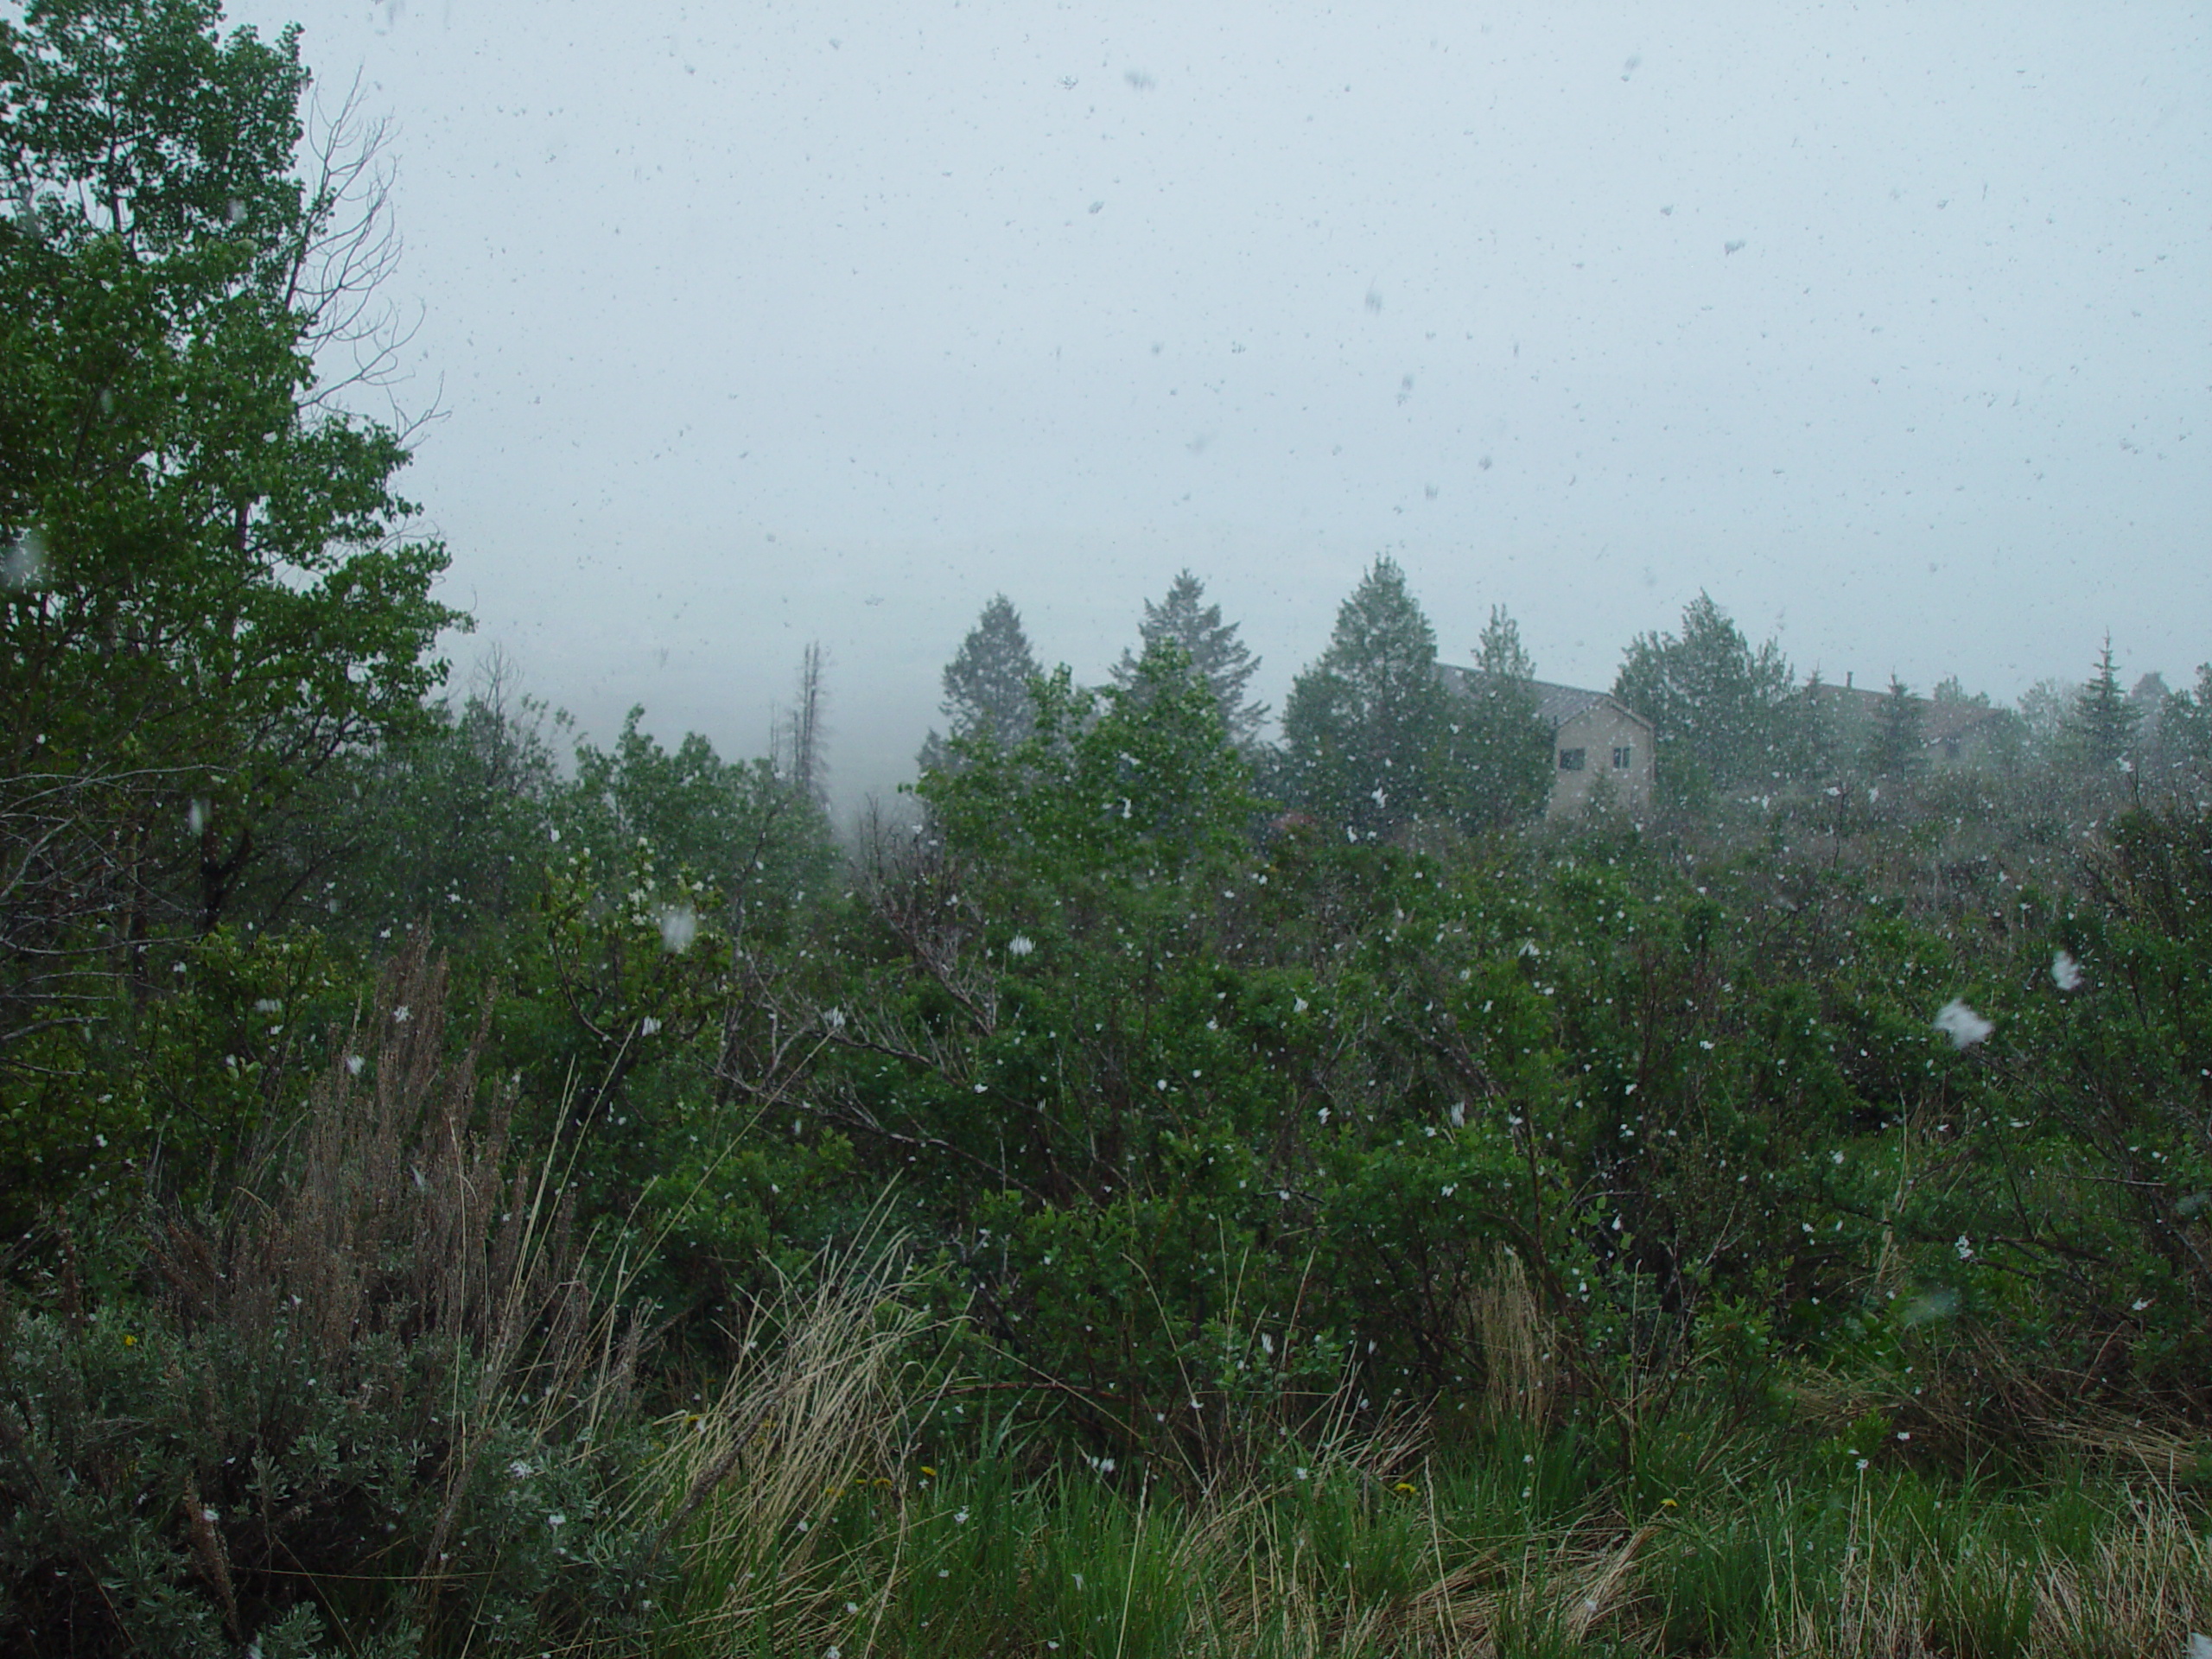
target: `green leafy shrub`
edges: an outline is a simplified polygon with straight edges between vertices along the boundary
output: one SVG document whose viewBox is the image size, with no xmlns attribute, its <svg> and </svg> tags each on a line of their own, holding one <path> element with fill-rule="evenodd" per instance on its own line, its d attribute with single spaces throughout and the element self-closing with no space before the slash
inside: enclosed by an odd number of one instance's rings
<svg viewBox="0 0 2212 1659">
<path fill-rule="evenodd" d="M 418 938 L 386 973 L 370 1021 L 332 1059 L 302 1117 L 228 1202 L 202 1213 L 164 1216 L 146 1246 L 143 1290 L 91 1302 L 67 1281 L 41 1300 L 9 1304 L 0 1342 L 0 1573 L 9 1590 L 0 1651 L 232 1653 L 257 1642 L 264 1653 L 528 1651 L 587 1630 L 611 1637 L 647 1618 L 653 1531 L 625 1507 L 623 1474 L 644 1452 L 632 1389 L 642 1332 L 588 1293 L 569 1235 L 568 1201 L 549 1162 L 511 1167 L 505 1147 L 511 1096 L 478 1109 L 474 1067 L 484 1033 L 449 1063 L 444 1054 L 445 972 Z"/>
</svg>

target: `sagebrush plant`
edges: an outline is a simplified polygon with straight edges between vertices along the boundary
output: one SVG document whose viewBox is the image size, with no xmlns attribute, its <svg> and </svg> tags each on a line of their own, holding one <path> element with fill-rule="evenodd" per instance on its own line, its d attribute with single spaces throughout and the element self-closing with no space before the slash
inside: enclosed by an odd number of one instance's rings
<svg viewBox="0 0 2212 1659">
<path fill-rule="evenodd" d="M 208 1653 L 529 1651 L 637 1631 L 650 1617 L 651 1534 L 622 1500 L 627 1471 L 645 1452 L 633 1389 L 642 1326 L 587 1279 L 570 1228 L 558 1146 L 531 1160 L 508 1159 L 509 1091 L 480 1101 L 475 1065 L 486 1033 L 446 1053 L 446 970 L 418 936 L 385 973 L 372 1011 L 341 1044 L 296 1126 L 270 1144 L 254 1173 L 219 1205 L 149 1217 L 138 1291 L 91 1305 L 70 1286 L 0 1309 L 0 1651 Z"/>
</svg>

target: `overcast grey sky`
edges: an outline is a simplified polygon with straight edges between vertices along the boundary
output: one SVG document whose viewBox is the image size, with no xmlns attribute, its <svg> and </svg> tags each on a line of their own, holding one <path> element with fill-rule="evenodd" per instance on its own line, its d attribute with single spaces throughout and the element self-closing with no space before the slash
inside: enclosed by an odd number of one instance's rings
<svg viewBox="0 0 2212 1659">
<path fill-rule="evenodd" d="M 2083 677 L 2107 627 L 2124 671 L 2184 676 L 2211 654 L 2212 37 L 2202 8 L 2177 5 L 1129 5 L 576 3 L 576 0 L 253 0 L 230 13 L 267 31 L 296 18 L 326 97 L 360 73 L 368 109 L 393 121 L 404 259 L 392 292 L 420 316 L 404 397 L 443 395 L 406 484 L 454 553 L 448 596 L 508 650 L 530 684 L 606 735 L 632 701 L 666 741 L 699 728 L 728 754 L 757 753 L 808 639 L 828 646 L 835 781 L 845 799 L 908 777 L 946 659 L 994 591 L 1014 597 L 1042 658 L 1100 678 L 1179 566 L 1192 566 L 1261 654 L 1270 698 L 1325 646 L 1337 605 L 1377 551 L 1402 562 L 1450 659 L 1465 659 L 1492 603 L 1512 610 L 1545 677 L 1605 687 L 1637 632 L 1669 626 L 1701 588 L 1804 670 L 1926 686 L 1948 672 L 2007 699 L 2042 676 Z"/>
</svg>

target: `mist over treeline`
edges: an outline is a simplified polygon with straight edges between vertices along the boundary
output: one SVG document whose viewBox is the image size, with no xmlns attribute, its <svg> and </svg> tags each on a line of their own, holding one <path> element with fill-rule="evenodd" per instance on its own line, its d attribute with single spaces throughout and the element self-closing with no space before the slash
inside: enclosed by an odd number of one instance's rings
<svg viewBox="0 0 2212 1659">
<path fill-rule="evenodd" d="M 2039 678 L 2009 703 L 1949 674 L 1925 685 L 1794 665 L 1778 636 L 1753 645 L 1721 603 L 1702 593 L 1670 627 L 1656 626 L 1626 641 L 1612 679 L 1592 688 L 1654 719 L 1667 779 L 1657 798 L 1676 804 L 1704 798 L 1713 787 L 1784 786 L 1846 773 L 1878 778 L 1959 761 L 1965 731 L 1970 764 L 2013 778 L 2043 768 L 2116 767 L 2162 785 L 2184 779 L 2202 745 L 2206 664 L 2175 675 L 2128 663 L 2111 635 L 2086 635 L 2080 661 Z M 793 670 L 791 691 L 766 711 L 758 756 L 769 767 L 804 776 L 842 834 L 868 815 L 894 810 L 921 773 L 945 759 L 945 735 L 990 729 L 1011 743 L 1023 733 L 1031 682 L 1068 669 L 1043 662 L 1032 646 L 1015 600 L 1001 593 L 987 604 L 940 675 L 936 718 L 903 780 L 888 791 L 860 789 L 839 774 L 836 749 L 842 731 L 880 732 L 885 712 L 841 697 L 835 660 L 821 643 L 806 645 Z M 1138 652 L 1160 638 L 1175 639 L 1216 693 L 1235 742 L 1288 804 L 1287 713 L 1251 695 L 1262 666 L 1205 581 L 1185 569 L 1158 598 L 1145 598 L 1099 691 L 1124 688 Z M 1549 683 L 1508 615 L 1497 607 L 1464 665 L 1434 645 L 1435 630 L 1394 560 L 1378 555 L 1415 632 L 1427 631 L 1430 660 L 1447 685 L 1467 667 L 1482 673 L 1501 625 L 1510 631 L 1511 678 Z M 465 684 L 447 689 L 437 699 L 449 710 L 474 697 L 477 679 L 528 702 L 555 726 L 569 728 L 557 688 L 522 685 L 514 662 L 495 647 Z M 1545 791 L 1525 783 L 1505 819 L 1541 807 Z M 652 709 L 637 703 L 623 729 L 653 730 Z M 1299 670 L 1301 683 L 1328 676 L 1319 658 Z M 1317 637 L 1329 601 L 1317 594 L 1313 615 Z M 1477 791 L 1501 787 L 1493 777 L 1469 784 Z M 1876 639 L 1860 655 L 1878 661 L 1884 652 Z"/>
</svg>

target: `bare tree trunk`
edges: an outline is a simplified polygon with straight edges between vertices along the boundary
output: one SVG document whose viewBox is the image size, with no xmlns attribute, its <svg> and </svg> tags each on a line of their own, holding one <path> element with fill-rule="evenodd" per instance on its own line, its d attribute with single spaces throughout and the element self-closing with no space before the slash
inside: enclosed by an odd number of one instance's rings
<svg viewBox="0 0 2212 1659">
<path fill-rule="evenodd" d="M 819 806 L 827 804 L 826 729 L 823 722 L 825 654 L 818 640 L 807 645 L 800 664 L 797 702 L 790 719 L 791 776 L 796 793 Z"/>
</svg>

